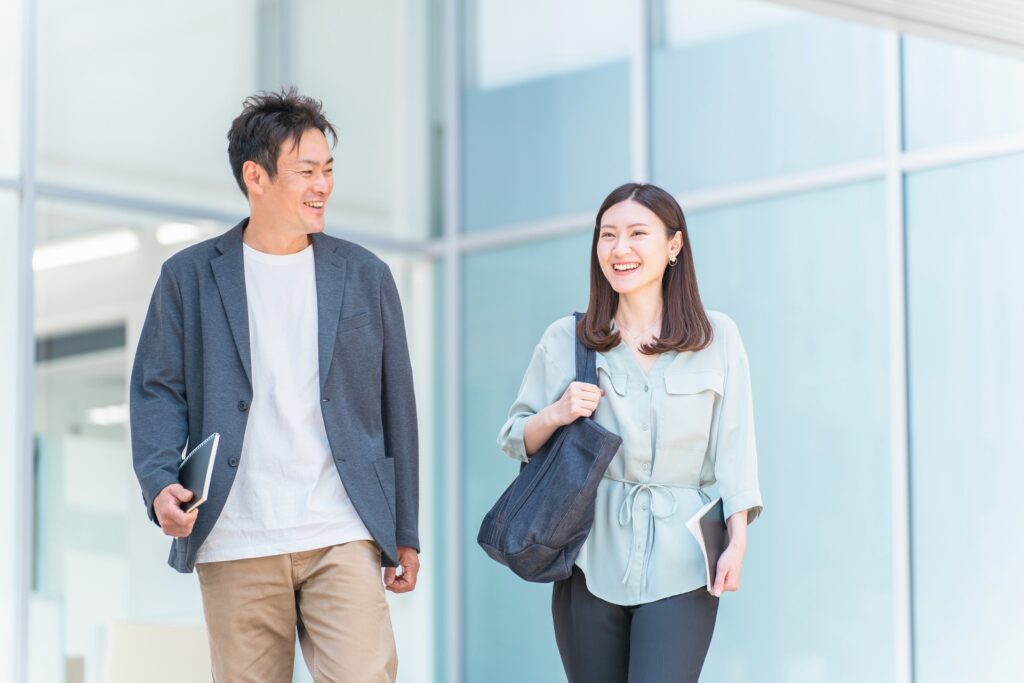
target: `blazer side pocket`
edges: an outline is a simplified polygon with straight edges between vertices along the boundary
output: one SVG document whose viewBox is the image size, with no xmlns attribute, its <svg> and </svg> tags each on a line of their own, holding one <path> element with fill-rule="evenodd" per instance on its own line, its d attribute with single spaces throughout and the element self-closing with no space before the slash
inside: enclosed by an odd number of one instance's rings
<svg viewBox="0 0 1024 683">
<path fill-rule="evenodd" d="M 364 311 L 364 312 L 340 320 L 338 329 L 339 333 L 343 333 L 358 329 L 367 325 L 370 324 L 371 320 L 369 313 Z"/>
</svg>

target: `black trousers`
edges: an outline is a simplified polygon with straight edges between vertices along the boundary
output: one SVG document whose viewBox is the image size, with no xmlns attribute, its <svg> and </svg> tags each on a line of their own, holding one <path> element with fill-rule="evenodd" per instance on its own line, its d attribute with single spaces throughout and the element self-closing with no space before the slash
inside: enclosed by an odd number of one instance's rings
<svg viewBox="0 0 1024 683">
<path fill-rule="evenodd" d="M 712 596 L 703 588 L 638 606 L 620 606 L 599 599 L 588 591 L 582 571 L 575 567 L 572 576 L 553 585 L 552 610 L 556 640 L 569 683 L 697 683 L 712 638 L 720 599 Z"/>
</svg>

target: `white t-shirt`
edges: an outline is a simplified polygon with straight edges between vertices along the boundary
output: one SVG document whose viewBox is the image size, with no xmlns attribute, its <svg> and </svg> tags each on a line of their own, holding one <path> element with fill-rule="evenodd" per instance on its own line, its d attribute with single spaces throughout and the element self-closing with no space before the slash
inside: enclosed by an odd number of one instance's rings
<svg viewBox="0 0 1024 683">
<path fill-rule="evenodd" d="M 372 539 L 346 492 L 337 473 L 321 413 L 319 368 L 317 295 L 312 245 L 295 254 L 269 255 L 243 244 L 243 251 L 253 382 L 253 394 L 238 469 L 232 488 L 214 528 L 197 553 L 197 562 L 225 561 L 305 551 L 357 540 Z"/>
</svg>

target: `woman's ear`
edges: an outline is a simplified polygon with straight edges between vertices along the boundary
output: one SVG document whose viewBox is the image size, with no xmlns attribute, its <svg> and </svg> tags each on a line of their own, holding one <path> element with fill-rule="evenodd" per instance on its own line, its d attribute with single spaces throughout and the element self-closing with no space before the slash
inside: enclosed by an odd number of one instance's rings
<svg viewBox="0 0 1024 683">
<path fill-rule="evenodd" d="M 683 242 L 682 237 L 682 230 L 676 230 L 669 242 L 669 251 L 677 256 L 681 255 Z"/>
</svg>

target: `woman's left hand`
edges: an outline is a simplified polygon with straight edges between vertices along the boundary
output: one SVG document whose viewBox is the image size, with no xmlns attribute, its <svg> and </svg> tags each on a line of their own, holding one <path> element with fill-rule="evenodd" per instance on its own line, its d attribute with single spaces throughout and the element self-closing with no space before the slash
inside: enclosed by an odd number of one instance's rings
<svg viewBox="0 0 1024 683">
<path fill-rule="evenodd" d="M 712 592 L 715 597 L 720 597 L 724 591 L 738 591 L 740 584 L 740 577 L 745 549 L 732 542 L 723 553 L 718 561 L 716 577 Z"/>
</svg>

